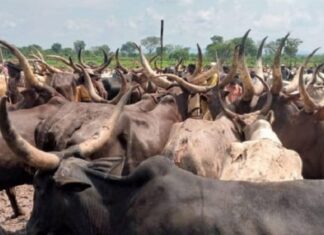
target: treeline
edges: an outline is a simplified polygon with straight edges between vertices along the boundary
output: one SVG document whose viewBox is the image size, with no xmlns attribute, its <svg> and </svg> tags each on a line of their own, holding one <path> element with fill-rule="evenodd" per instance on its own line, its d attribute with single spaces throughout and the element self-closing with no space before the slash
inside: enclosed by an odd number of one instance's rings
<svg viewBox="0 0 324 235">
<path fill-rule="evenodd" d="M 86 43 L 82 40 L 76 40 L 73 44 L 73 48 L 69 47 L 63 48 L 61 44 L 57 42 L 52 44 L 51 48 L 47 49 L 43 49 L 38 45 L 33 44 L 28 46 L 19 48 L 25 55 L 30 56 L 34 53 L 35 54 L 36 49 L 43 53 L 45 56 L 51 54 L 57 54 L 66 57 L 70 56 L 74 59 L 76 59 L 77 51 L 81 49 L 83 50 L 83 58 L 87 63 L 99 64 L 102 62 L 103 50 L 112 56 L 115 52 L 111 50 L 109 46 L 105 44 L 89 48 L 86 47 Z M 204 63 L 209 63 L 216 60 L 216 58 L 225 59 L 225 63 L 230 63 L 235 46 L 240 43 L 241 37 L 226 39 L 219 35 L 215 35 L 210 38 L 211 42 L 204 48 Z M 187 47 L 180 45 L 166 44 L 163 48 L 163 65 L 166 66 L 174 63 L 182 57 L 186 63 L 191 63 L 195 61 L 197 53 L 197 49 Z M 296 38 L 289 38 L 284 48 L 282 58 L 282 63 L 289 65 L 296 65 L 301 63 L 305 56 L 305 55 L 298 55 L 298 49 L 303 40 Z M 133 67 L 137 65 L 134 59 L 138 56 L 138 52 L 134 44 L 128 41 L 121 45 L 120 50 L 120 59 L 124 62 L 126 66 Z M 152 36 L 141 39 L 141 44 L 148 56 L 160 55 L 161 50 L 159 37 Z M 247 38 L 245 51 L 248 65 L 251 66 L 255 65 L 257 51 L 260 43 L 259 41 L 255 41 L 251 38 Z M 272 63 L 275 51 L 281 39 L 267 42 L 264 47 L 263 54 L 263 58 L 264 64 L 272 65 Z M 324 63 L 324 54 L 320 54 L 313 57 L 311 63 L 315 64 Z M 11 59 L 12 55 L 3 48 L 3 54 L 6 59 Z M 60 66 L 57 61 L 48 60 L 49 63 Z"/>
</svg>

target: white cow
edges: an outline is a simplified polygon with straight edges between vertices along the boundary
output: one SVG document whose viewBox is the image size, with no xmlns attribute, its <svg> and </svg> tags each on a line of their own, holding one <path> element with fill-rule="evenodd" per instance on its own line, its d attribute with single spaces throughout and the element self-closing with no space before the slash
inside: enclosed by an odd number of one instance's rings
<svg viewBox="0 0 324 235">
<path fill-rule="evenodd" d="M 222 173 L 220 179 L 225 180 L 242 180 L 258 182 L 269 181 L 280 181 L 302 179 L 302 162 L 300 157 L 297 152 L 284 148 L 278 137 L 272 129 L 271 125 L 267 120 L 259 119 L 250 125 L 246 126 L 244 130 L 246 141 L 242 142 L 233 142 L 227 151 Z"/>
</svg>

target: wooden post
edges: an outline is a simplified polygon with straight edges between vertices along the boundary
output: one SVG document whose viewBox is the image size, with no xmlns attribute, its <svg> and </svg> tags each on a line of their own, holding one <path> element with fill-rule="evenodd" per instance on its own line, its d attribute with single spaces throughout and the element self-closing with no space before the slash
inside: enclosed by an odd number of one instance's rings
<svg viewBox="0 0 324 235">
<path fill-rule="evenodd" d="M 160 49 L 161 47 L 160 54 L 160 59 L 161 59 L 160 63 L 160 67 L 162 70 L 163 66 L 163 41 L 164 25 L 164 21 L 162 18 L 161 22 L 161 26 L 160 37 Z"/>
<path fill-rule="evenodd" d="M 0 45 L 0 59 L 2 64 L 4 64 L 5 61 L 4 60 L 2 51 L 2 47 Z"/>
</svg>

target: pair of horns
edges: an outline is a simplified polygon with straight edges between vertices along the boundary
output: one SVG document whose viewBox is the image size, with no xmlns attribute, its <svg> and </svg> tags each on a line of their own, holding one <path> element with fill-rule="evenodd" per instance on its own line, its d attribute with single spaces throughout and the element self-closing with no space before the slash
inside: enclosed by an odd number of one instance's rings
<svg viewBox="0 0 324 235">
<path fill-rule="evenodd" d="M 14 153 L 27 164 L 38 169 L 45 170 L 52 170 L 58 168 L 61 158 L 76 155 L 81 156 L 88 159 L 92 154 L 102 147 L 112 138 L 116 135 L 117 125 L 118 121 L 120 118 L 124 107 L 133 89 L 132 87 L 121 99 L 116 106 L 110 118 L 103 122 L 100 130 L 94 135 L 87 140 L 77 145 L 69 147 L 68 149 L 59 152 L 51 153 L 45 152 L 36 148 L 26 141 L 16 130 L 11 123 L 10 118 L 9 120 L 6 104 L 6 97 L 1 98 L 0 103 L 0 128 L 3 138 Z"/>
</svg>

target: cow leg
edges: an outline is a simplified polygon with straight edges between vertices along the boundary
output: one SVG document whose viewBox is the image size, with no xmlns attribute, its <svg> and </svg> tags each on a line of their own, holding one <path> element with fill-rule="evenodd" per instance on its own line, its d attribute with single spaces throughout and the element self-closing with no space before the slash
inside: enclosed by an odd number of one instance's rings
<svg viewBox="0 0 324 235">
<path fill-rule="evenodd" d="M 24 214 L 22 210 L 19 206 L 16 198 L 15 189 L 14 187 L 10 188 L 6 188 L 5 190 L 10 202 L 11 206 L 13 210 L 14 214 L 12 217 L 13 218 L 15 218 L 19 216 Z"/>
</svg>

